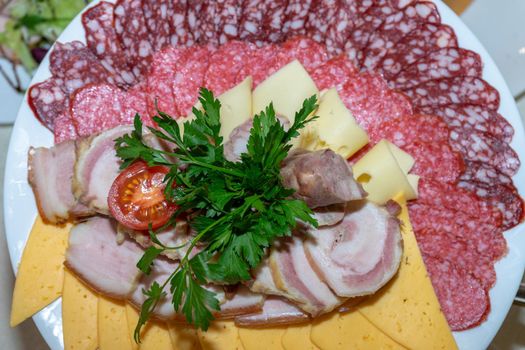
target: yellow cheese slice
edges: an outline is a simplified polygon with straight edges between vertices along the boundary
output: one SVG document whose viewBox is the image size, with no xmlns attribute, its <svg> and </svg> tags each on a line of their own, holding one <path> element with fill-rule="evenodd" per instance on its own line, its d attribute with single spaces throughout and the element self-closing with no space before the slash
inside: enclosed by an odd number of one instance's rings
<svg viewBox="0 0 525 350">
<path fill-rule="evenodd" d="M 138 311 L 132 306 L 126 302 L 125 306 L 126 314 L 126 318 L 128 325 L 128 335 L 132 345 L 133 349 L 133 350 L 137 350 L 140 346 L 135 342 L 134 337 L 134 331 L 138 321 L 139 317 Z"/>
<path fill-rule="evenodd" d="M 453 349 L 457 348 L 453 337 L 444 315 L 441 310 L 423 261 L 409 221 L 407 206 L 403 204 L 400 219 L 402 221 L 404 249 L 402 260 L 398 273 L 390 283 L 377 293 L 358 306 L 358 311 L 373 324 L 399 343 L 410 349 Z"/>
<path fill-rule="evenodd" d="M 182 323 L 169 322 L 168 327 L 171 340 L 174 350 L 200 350 L 201 348 L 198 337 L 197 332 L 195 328 L 189 325 Z"/>
<path fill-rule="evenodd" d="M 166 350 L 177 349 L 172 346 L 168 325 L 164 322 L 156 321 L 157 320 L 148 322 L 141 332 L 141 343 L 137 345 L 140 350 Z M 133 343 L 136 344 L 133 338 L 134 330 L 138 320 L 139 315 L 137 310 L 129 304 L 126 304 L 126 314 L 128 325 L 128 330 Z"/>
<path fill-rule="evenodd" d="M 31 231 L 22 256 L 18 271 L 13 294 L 10 323 L 13 328 L 58 298 L 62 293 L 64 270 L 63 265 L 70 226 L 59 227 L 45 224 L 38 215 Z"/>
<path fill-rule="evenodd" d="M 308 324 L 293 326 L 289 326 L 284 333 L 281 339 L 282 347 L 286 350 L 318 350 L 319 348 L 310 340 L 311 326 L 309 322 Z"/>
<path fill-rule="evenodd" d="M 99 346 L 100 350 L 109 350 L 116 349 L 129 350 L 133 349 L 132 341 L 129 337 L 128 325 L 127 321 L 125 303 L 120 301 L 112 300 L 108 298 L 100 296 L 98 302 L 98 332 Z"/>
<path fill-rule="evenodd" d="M 320 95 L 313 81 L 299 61 L 294 60 L 272 75 L 255 88 L 253 92 L 253 115 L 259 114 L 262 111 L 272 102 L 276 113 L 287 118 L 293 123 L 295 114 L 302 106 L 304 100 L 314 95 Z"/>
<path fill-rule="evenodd" d="M 221 126 L 220 135 L 226 140 L 228 139 L 233 129 L 252 117 L 252 78 L 248 76 L 245 80 L 236 86 L 219 96 L 218 99 L 221 103 Z"/>
<path fill-rule="evenodd" d="M 413 157 L 407 153 L 405 152 L 395 145 L 385 140 L 392 154 L 393 155 L 402 171 L 406 174 L 411 170 L 415 163 L 415 161 Z"/>
<path fill-rule="evenodd" d="M 98 296 L 86 286 L 69 270 L 65 269 L 62 297 L 62 315 L 64 342 L 64 350 L 93 350 L 98 348 L 97 311 Z"/>
<path fill-rule="evenodd" d="M 203 350 L 220 350 L 224 349 L 241 350 L 245 349 L 239 337 L 238 329 L 232 321 L 214 321 L 206 332 L 199 330 L 197 331 L 200 344 Z"/>
<path fill-rule="evenodd" d="M 360 312 L 352 311 L 345 314 L 332 313 L 326 317 L 323 317 L 314 321 L 310 336 L 313 343 L 323 350 L 342 350 L 355 349 L 364 350 L 387 349 L 404 349 L 404 347 L 394 341 L 377 328 L 359 313 Z M 416 337 L 417 333 L 411 335 Z"/>
<path fill-rule="evenodd" d="M 286 327 L 274 327 L 270 328 L 253 329 L 245 328 L 240 328 L 238 329 L 240 339 L 245 350 L 259 350 L 276 349 L 274 350 L 284 349 L 282 345 L 281 340 L 283 335 L 286 330 Z"/>
<path fill-rule="evenodd" d="M 336 89 L 332 88 L 322 95 L 318 110 L 314 113 L 319 118 L 307 125 L 307 130 L 305 131 L 304 142 L 301 139 L 301 145 L 305 148 L 311 150 L 316 150 L 329 148 L 340 155 L 344 158 L 348 158 L 368 143 L 368 135 L 356 122 L 353 116 L 341 100 Z"/>
<path fill-rule="evenodd" d="M 363 187 L 368 193 L 368 199 L 379 204 L 384 204 L 389 200 L 401 194 L 409 199 L 416 198 L 416 192 L 407 179 L 407 175 L 400 166 L 390 147 L 391 144 L 387 140 L 382 140 L 377 144 L 353 166 L 353 172 L 356 179 L 361 183 Z"/>
</svg>

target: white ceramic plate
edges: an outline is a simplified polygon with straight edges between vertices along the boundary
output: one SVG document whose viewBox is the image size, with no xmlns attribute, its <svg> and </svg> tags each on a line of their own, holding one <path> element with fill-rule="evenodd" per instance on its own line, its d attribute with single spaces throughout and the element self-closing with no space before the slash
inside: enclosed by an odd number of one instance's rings
<svg viewBox="0 0 525 350">
<path fill-rule="evenodd" d="M 0 112 L 0 125 L 6 125 L 14 122 L 23 99 L 23 94 L 19 93 L 12 88 L 4 76 L 0 75 L 0 100 L 2 103 L 2 109 Z M 17 66 L 16 69 L 22 85 L 24 87 L 28 87 L 31 79 L 30 75 L 20 66 Z M 0 66 L 8 76 L 10 79 L 14 80 L 14 76 L 11 64 L 6 59 L 0 58 Z"/>
<path fill-rule="evenodd" d="M 7 241 L 12 265 L 16 273 L 27 238 L 37 213 L 33 194 L 27 182 L 27 153 L 29 146 L 50 146 L 54 143 L 52 134 L 35 119 L 25 99 L 20 109 L 13 131 L 7 158 L 4 188 L 4 203 Z M 509 248 L 509 254 L 496 264 L 497 283 L 490 293 L 492 310 L 486 322 L 476 328 L 462 332 L 455 332 L 454 336 L 461 349 L 483 349 L 488 346 L 500 327 L 512 303 L 525 267 L 525 223 L 505 233 Z M 507 86 L 494 62 L 473 34 L 449 8 L 438 0 L 437 4 L 441 13 L 443 22 L 450 25 L 455 29 L 461 46 L 478 52 L 482 57 L 485 64 L 484 78 L 499 90 L 501 95 L 501 103 L 500 112 L 514 125 L 515 135 L 512 146 L 518 152 L 521 159 L 525 161 L 525 140 L 524 129 L 516 106 Z M 61 309 L 61 302 L 58 300 L 33 317 L 36 324 L 46 341 L 53 350 L 63 349 Z M 84 41 L 84 34 L 79 15 L 72 22 L 58 39 L 62 42 L 77 40 Z M 47 56 L 34 76 L 33 83 L 39 82 L 50 76 Z M 513 179 L 521 194 L 525 194 L 525 165 Z M 95 1 L 91 6 L 99 2 Z"/>
</svg>

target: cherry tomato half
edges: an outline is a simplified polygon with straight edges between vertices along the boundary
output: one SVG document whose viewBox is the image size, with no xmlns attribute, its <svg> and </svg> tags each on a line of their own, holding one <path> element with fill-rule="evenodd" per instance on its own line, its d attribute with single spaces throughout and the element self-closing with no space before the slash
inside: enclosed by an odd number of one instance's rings
<svg viewBox="0 0 525 350">
<path fill-rule="evenodd" d="M 154 229 L 159 227 L 166 223 L 177 208 L 175 204 L 167 201 L 164 194 L 164 190 L 166 185 L 163 180 L 169 169 L 163 166 L 148 167 L 146 163 L 142 161 L 137 161 L 120 173 L 113 183 L 109 192 L 108 203 L 109 209 L 113 217 L 125 226 L 137 230 L 147 230 L 150 223 Z"/>
</svg>

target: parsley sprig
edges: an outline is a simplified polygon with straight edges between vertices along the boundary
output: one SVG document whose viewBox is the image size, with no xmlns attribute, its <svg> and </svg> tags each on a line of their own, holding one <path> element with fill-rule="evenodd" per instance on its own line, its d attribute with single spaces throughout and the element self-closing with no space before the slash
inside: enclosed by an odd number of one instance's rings
<svg viewBox="0 0 525 350">
<path fill-rule="evenodd" d="M 169 286 L 172 296 L 171 302 L 177 312 L 182 312 L 189 323 L 206 331 L 213 317 L 213 312 L 219 310 L 219 302 L 215 294 L 205 287 L 207 283 L 234 284 L 251 279 L 250 270 L 258 266 L 266 251 L 276 238 L 291 235 L 299 220 L 316 226 L 317 222 L 312 216 L 312 212 L 303 201 L 291 198 L 293 190 L 283 187 L 280 175 L 280 167 L 291 148 L 290 140 L 299 135 L 299 130 L 316 117 L 310 115 L 317 109 L 316 95 L 306 99 L 289 129 L 285 130 L 277 118 L 272 103 L 254 118 L 246 150 L 239 162 L 228 161 L 224 156 L 223 139 L 220 135 L 220 103 L 209 90 L 201 88 L 199 100 L 203 110 L 193 108 L 194 119 L 184 123 L 184 133 L 173 118 L 161 111 L 153 118 L 159 129 L 148 128 L 151 133 L 174 146 L 169 152 L 148 146 L 143 137 L 143 127 L 138 114 L 134 121 L 134 131 L 115 140 L 117 155 L 123 160 L 122 169 L 141 158 L 150 166 L 163 165 L 171 167 L 165 178 L 166 185 L 165 194 L 168 200 L 177 203 L 179 208 L 167 225 L 173 225 L 180 214 L 189 212 L 193 213 L 190 223 L 196 234 L 186 246 L 186 253 L 173 273 L 162 285 L 156 282 L 143 292 L 146 296 L 135 332 L 135 341 L 140 342 L 140 332 L 160 301 L 167 296 L 165 289 Z M 148 275 L 156 258 L 165 251 L 182 247 L 167 247 L 158 240 L 154 231 L 150 229 L 150 237 L 156 245 L 147 249 L 136 266 L 143 272 Z M 197 244 L 203 244 L 204 248 L 198 254 L 191 256 Z"/>
</svg>

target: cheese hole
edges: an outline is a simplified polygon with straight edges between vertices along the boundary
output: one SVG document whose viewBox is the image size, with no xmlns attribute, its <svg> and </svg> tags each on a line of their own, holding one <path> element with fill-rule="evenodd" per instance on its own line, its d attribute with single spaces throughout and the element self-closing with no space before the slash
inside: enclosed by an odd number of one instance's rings
<svg viewBox="0 0 525 350">
<path fill-rule="evenodd" d="M 372 176 L 366 173 L 362 173 L 357 179 L 358 182 L 361 183 L 366 183 L 370 182 Z"/>
</svg>

